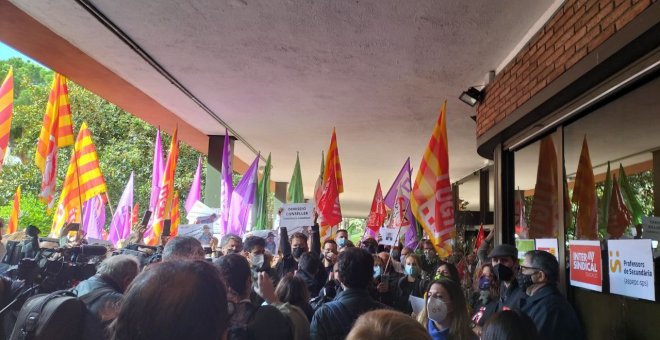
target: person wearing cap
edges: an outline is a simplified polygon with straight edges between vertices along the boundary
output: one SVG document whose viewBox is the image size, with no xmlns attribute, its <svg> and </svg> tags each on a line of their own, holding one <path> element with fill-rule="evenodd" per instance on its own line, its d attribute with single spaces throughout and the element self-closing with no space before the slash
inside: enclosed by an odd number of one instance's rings
<svg viewBox="0 0 660 340">
<path fill-rule="evenodd" d="M 524 291 L 520 288 L 516 277 L 519 271 L 518 258 L 518 251 L 515 246 L 507 244 L 501 244 L 494 247 L 488 256 L 490 258 L 494 273 L 500 285 L 499 292 L 499 300 L 497 306 L 497 311 L 515 309 L 520 309 L 520 300 L 526 296 Z"/>
</svg>

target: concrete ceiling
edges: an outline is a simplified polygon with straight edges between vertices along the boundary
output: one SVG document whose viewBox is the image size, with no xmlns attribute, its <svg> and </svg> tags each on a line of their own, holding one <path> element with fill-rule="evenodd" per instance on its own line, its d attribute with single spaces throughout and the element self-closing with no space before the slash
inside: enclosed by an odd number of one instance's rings
<svg viewBox="0 0 660 340">
<path fill-rule="evenodd" d="M 387 189 L 406 158 L 410 156 L 414 167 L 418 166 L 443 100 L 448 99 L 448 128 L 450 152 L 450 177 L 456 180 L 484 166 L 484 160 L 476 154 L 475 123 L 469 118 L 475 111 L 456 98 L 468 86 L 483 84 L 487 72 L 502 66 L 562 1 L 549 0 L 473 1 L 394 0 L 344 1 L 201 0 L 195 1 L 166 0 L 152 1 L 115 0 L 90 2 L 177 80 L 256 149 L 273 155 L 272 180 L 289 181 L 295 160 L 296 150 L 300 152 L 305 194 L 311 196 L 318 172 L 321 150 L 327 149 L 332 128 L 336 126 L 345 187 L 340 199 L 346 216 L 366 216 L 377 180 Z M 74 0 L 12 1 L 15 5 L 109 69 L 157 101 L 204 134 L 224 134 L 224 127 L 203 110 Z M 247 163 L 255 157 L 254 153 L 239 143 L 236 154 Z"/>
</svg>

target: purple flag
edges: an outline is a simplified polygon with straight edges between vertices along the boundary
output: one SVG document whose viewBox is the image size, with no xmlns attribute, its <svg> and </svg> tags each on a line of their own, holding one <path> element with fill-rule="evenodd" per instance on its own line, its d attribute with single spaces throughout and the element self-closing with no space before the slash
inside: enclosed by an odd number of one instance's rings
<svg viewBox="0 0 660 340">
<path fill-rule="evenodd" d="M 229 141 L 228 131 L 226 129 L 224 138 L 222 159 L 221 180 L 221 187 L 220 208 L 221 212 L 220 221 L 220 229 L 226 234 L 229 227 L 229 214 L 231 203 L 233 188 L 233 173 L 232 158 Z"/>
<path fill-rule="evenodd" d="M 130 233 L 132 216 L 134 177 L 133 173 L 131 173 L 130 177 L 113 216 L 108 237 L 109 241 L 116 245 L 120 240 L 128 238 Z"/>
<path fill-rule="evenodd" d="M 229 212 L 228 216 L 229 216 L 227 232 L 239 235 L 242 235 L 246 229 L 247 219 L 256 195 L 258 169 L 258 165 L 260 156 L 258 155 L 235 188 L 232 193 Z"/>
<path fill-rule="evenodd" d="M 416 249 L 418 241 L 417 228 L 417 224 L 415 219 L 409 202 L 406 210 L 407 210 L 406 216 L 408 221 L 411 223 L 404 235 L 404 246 L 412 249 Z"/>
<path fill-rule="evenodd" d="M 155 142 L 153 161 L 152 172 L 152 179 L 151 194 L 150 199 L 149 210 L 153 212 L 155 209 L 159 194 L 160 182 L 164 166 L 160 129 L 158 129 Z"/>
<path fill-rule="evenodd" d="M 405 202 L 409 201 L 411 189 L 411 177 L 410 158 L 408 158 L 384 198 L 384 202 L 388 208 L 392 209 L 394 206 L 397 194 L 399 187 L 401 187 Z"/>
<path fill-rule="evenodd" d="M 102 234 L 105 221 L 105 205 L 100 195 L 97 195 L 84 202 L 84 206 L 83 208 L 84 212 L 82 228 L 87 238 L 103 239 Z"/>
<path fill-rule="evenodd" d="M 189 192 L 185 204 L 185 209 L 187 214 L 193 206 L 196 201 L 200 200 L 201 196 L 201 156 L 198 160 L 198 164 Z"/>
</svg>

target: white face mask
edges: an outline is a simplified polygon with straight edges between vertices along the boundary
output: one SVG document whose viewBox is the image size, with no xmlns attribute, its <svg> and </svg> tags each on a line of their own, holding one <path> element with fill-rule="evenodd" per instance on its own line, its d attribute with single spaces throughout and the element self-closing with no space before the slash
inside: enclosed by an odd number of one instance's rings
<svg viewBox="0 0 660 340">
<path fill-rule="evenodd" d="M 442 323 L 447 316 L 448 311 L 447 306 L 440 298 L 430 297 L 427 301 L 427 311 L 429 319 L 438 323 Z"/>
<path fill-rule="evenodd" d="M 261 268 L 264 263 L 264 255 L 262 254 L 258 254 L 260 255 L 252 255 L 251 258 L 251 263 L 253 267 Z"/>
</svg>

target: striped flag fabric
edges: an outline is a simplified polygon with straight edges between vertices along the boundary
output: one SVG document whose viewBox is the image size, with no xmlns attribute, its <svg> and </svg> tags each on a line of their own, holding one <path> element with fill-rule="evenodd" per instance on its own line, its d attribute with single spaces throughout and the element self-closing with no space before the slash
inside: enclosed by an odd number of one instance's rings
<svg viewBox="0 0 660 340">
<path fill-rule="evenodd" d="M 14 197 L 13 205 L 7 229 L 6 234 L 10 234 L 15 233 L 18 229 L 18 221 L 20 210 L 21 187 L 19 186 Z"/>
<path fill-rule="evenodd" d="M 81 205 L 93 197 L 107 192 L 106 184 L 99 165 L 98 158 L 91 134 L 86 123 L 83 122 L 76 140 L 63 185 L 58 205 L 57 212 L 54 217 L 53 227 L 51 233 L 51 237 L 58 237 L 62 227 L 65 223 L 70 221 L 81 222 L 81 217 L 82 209 Z"/>
<path fill-rule="evenodd" d="M 6 154 L 9 141 L 9 137 L 13 112 L 13 68 L 10 67 L 6 77 L 0 86 L 0 168 L 1 168 Z"/>
<path fill-rule="evenodd" d="M 42 174 L 42 188 L 39 196 L 50 208 L 56 184 L 57 154 L 57 148 L 72 145 L 74 142 L 70 105 L 68 95 L 67 79 L 62 75 L 55 73 L 41 130 L 37 145 L 35 157 L 35 162 Z"/>
<path fill-rule="evenodd" d="M 344 190 L 343 185 L 343 180 L 340 162 L 338 151 L 337 139 L 335 130 L 333 127 L 333 134 L 332 132 L 331 142 L 329 147 L 325 165 L 323 180 L 324 186 L 328 181 L 330 173 L 330 167 L 334 167 L 334 173 L 336 178 L 338 193 L 343 193 Z"/>
<path fill-rule="evenodd" d="M 164 221 L 171 218 L 171 210 L 174 191 L 174 176 L 176 172 L 179 150 L 179 146 L 177 136 L 177 130 L 176 128 L 171 139 L 170 149 L 161 178 L 158 200 L 154 212 L 153 224 L 145 233 L 145 242 L 149 245 L 153 246 L 159 244 L 164 228 Z"/>
<path fill-rule="evenodd" d="M 171 218 L 170 233 L 170 237 L 173 237 L 178 235 L 178 227 L 180 223 L 180 217 L 179 202 L 178 191 L 175 191 L 173 197 L 172 201 Z"/>
<path fill-rule="evenodd" d="M 453 197 L 449 173 L 448 147 L 446 125 L 446 100 L 445 100 L 428 145 L 425 151 L 412 189 L 411 206 L 414 215 L 425 231 L 441 256 L 445 257 L 451 254 L 451 245 L 449 241 L 453 238 L 455 231 Z"/>
</svg>

